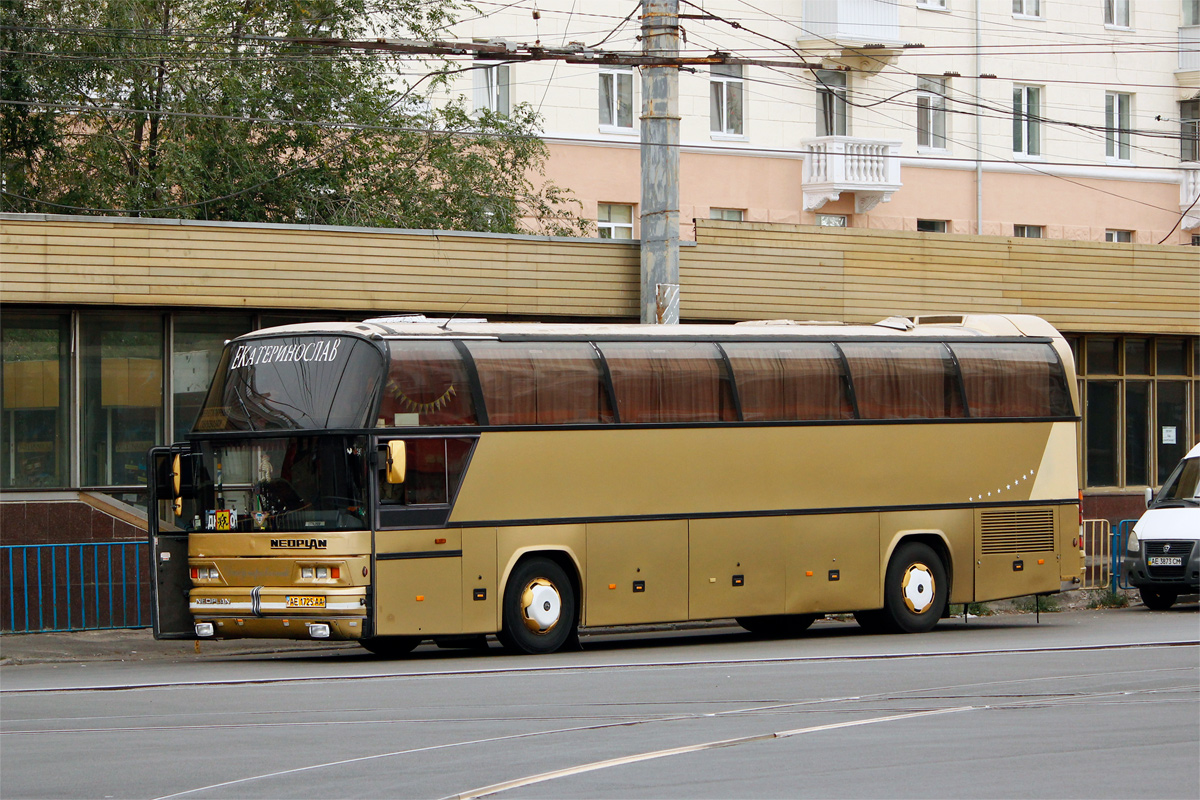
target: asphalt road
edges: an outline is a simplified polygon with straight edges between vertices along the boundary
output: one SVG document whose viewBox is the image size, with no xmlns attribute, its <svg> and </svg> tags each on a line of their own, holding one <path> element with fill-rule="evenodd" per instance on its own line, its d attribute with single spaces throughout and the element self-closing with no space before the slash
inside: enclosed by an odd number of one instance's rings
<svg viewBox="0 0 1200 800">
<path fill-rule="evenodd" d="M 384 661 L 353 647 L 266 653 L 192 653 L 142 661 L 60 662 L 0 667 L 0 797 L 17 798 L 499 797 L 504 798 L 981 797 L 1200 798 L 1200 614 L 1193 603 L 1162 613 L 1135 608 L 1016 616 L 944 621 L 932 633 L 915 636 L 867 636 L 852 623 L 822 622 L 802 639 L 764 642 L 732 628 L 589 636 L 583 651 L 536 658 L 421 648 L 410 660 Z"/>
</svg>

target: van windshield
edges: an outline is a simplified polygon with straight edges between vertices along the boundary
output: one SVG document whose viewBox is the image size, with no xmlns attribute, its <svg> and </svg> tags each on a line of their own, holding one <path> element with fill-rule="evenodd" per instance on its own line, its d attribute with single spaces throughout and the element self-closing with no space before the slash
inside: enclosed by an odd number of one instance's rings
<svg viewBox="0 0 1200 800">
<path fill-rule="evenodd" d="M 1177 466 L 1163 486 L 1150 507 L 1154 508 L 1193 506 L 1200 505 L 1200 457 L 1195 458 L 1186 458 Z"/>
</svg>

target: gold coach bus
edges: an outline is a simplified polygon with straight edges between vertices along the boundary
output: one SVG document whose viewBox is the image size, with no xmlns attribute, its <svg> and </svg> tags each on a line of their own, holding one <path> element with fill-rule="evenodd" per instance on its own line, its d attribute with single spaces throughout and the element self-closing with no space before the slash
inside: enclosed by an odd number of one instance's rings
<svg viewBox="0 0 1200 800">
<path fill-rule="evenodd" d="M 461 644 L 493 633 L 512 651 L 543 654 L 576 642 L 579 627 L 733 618 L 752 632 L 796 634 L 826 612 L 851 612 L 865 628 L 898 632 L 927 631 L 955 604 L 1048 593 L 1078 585 L 1082 569 L 1076 457 L 1077 389 L 1070 349 L 1050 324 L 1031 316 L 940 316 L 856 326 L 786 322 L 665 326 L 500 323 L 398 317 L 351 323 L 293 325 L 257 331 L 229 342 L 188 442 L 153 450 L 151 535 L 155 573 L 155 635 L 165 637 L 354 639 L 376 654 L 403 654 L 424 639 Z"/>
</svg>

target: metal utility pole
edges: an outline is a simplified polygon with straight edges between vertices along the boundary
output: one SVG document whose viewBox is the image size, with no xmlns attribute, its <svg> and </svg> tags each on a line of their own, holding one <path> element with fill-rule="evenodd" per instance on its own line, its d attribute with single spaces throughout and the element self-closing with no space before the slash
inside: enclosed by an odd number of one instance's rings
<svg viewBox="0 0 1200 800">
<path fill-rule="evenodd" d="M 647 66 L 642 68 L 641 163 L 641 324 L 677 324 L 679 320 L 679 154 L 680 126 L 677 65 L 667 66 Z M 679 29 L 678 0 L 642 0 L 642 33 L 643 55 L 672 64 L 679 57 Z"/>
</svg>

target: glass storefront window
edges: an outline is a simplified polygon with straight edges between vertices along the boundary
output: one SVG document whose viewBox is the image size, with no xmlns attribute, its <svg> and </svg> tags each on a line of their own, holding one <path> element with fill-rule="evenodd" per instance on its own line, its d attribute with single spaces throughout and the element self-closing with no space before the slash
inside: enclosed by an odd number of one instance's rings
<svg viewBox="0 0 1200 800">
<path fill-rule="evenodd" d="M 146 455 L 149 448 L 161 442 L 163 405 L 163 320 L 160 314 L 124 313 L 120 315 L 83 315 L 80 323 L 81 477 L 84 486 L 133 486 L 146 484 Z"/>
<path fill-rule="evenodd" d="M 1119 373 L 1118 365 L 1119 339 L 1115 337 L 1089 337 L 1086 341 L 1086 367 L 1088 375 L 1115 375 Z"/>
<path fill-rule="evenodd" d="M 1187 450 L 1200 440 L 1200 381 L 1193 380 L 1200 372 L 1200 344 L 1194 337 L 1162 336 L 1083 336 L 1079 346 L 1085 356 L 1079 378 L 1087 401 L 1083 415 L 1086 485 L 1090 487 L 1137 487 L 1158 485 Z"/>
<path fill-rule="evenodd" d="M 2 412 L 0 419 L 0 485 L 6 488 L 55 488 L 68 486 L 68 457 L 69 427 L 68 423 L 70 318 L 68 314 L 29 314 L 6 311 L 0 321 L 0 349 L 2 353 Z"/>
<path fill-rule="evenodd" d="M 181 314 L 174 317 L 172 349 L 172 366 L 173 441 L 182 441 L 191 430 L 200 410 L 222 354 L 224 342 L 253 329 L 252 315 L 247 314 Z"/>
<path fill-rule="evenodd" d="M 1187 383 L 1182 381 L 1159 381 L 1157 392 L 1157 424 L 1156 439 L 1158 466 L 1157 482 L 1161 484 L 1168 476 L 1177 463 L 1190 449 L 1186 426 L 1186 397 Z"/>
<path fill-rule="evenodd" d="M 1185 343 L 1184 339 L 1163 339 L 1157 340 L 1157 375 L 1186 375 Z"/>
<path fill-rule="evenodd" d="M 1150 419 L 1150 381 L 1129 381 L 1126 385 L 1125 428 L 1125 485 L 1148 485 L 1149 481 Z"/>
<path fill-rule="evenodd" d="M 1086 464 L 1087 486 L 1113 486 L 1118 484 L 1117 459 L 1119 438 L 1118 417 L 1118 393 L 1120 385 L 1118 381 L 1089 381 L 1087 389 L 1086 413 Z"/>
<path fill-rule="evenodd" d="M 1125 338 L 1125 375 L 1150 375 L 1150 356 L 1151 352 L 1150 341 L 1144 338 Z"/>
</svg>

